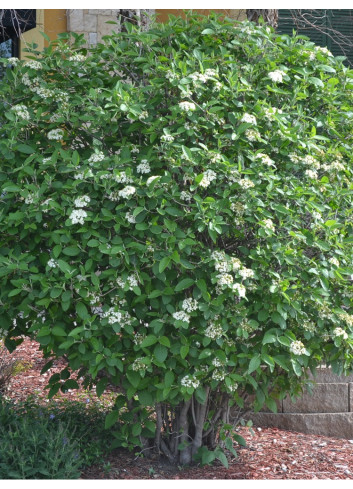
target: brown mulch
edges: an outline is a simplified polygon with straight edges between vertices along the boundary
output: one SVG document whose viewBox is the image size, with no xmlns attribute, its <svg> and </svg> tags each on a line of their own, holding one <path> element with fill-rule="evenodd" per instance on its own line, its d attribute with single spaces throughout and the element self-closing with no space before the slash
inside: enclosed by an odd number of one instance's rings
<svg viewBox="0 0 353 489">
<path fill-rule="evenodd" d="M 104 465 L 97 465 L 86 469 L 82 475 L 81 479 L 160 479 L 238 479 L 259 480 L 282 479 L 288 480 L 309 479 L 353 480 L 353 440 L 342 439 L 298 433 L 271 428 L 257 428 L 251 431 L 247 428 L 240 428 L 239 432 L 247 441 L 247 447 L 238 447 L 238 457 L 230 456 L 228 470 L 218 460 L 211 466 L 201 467 L 197 465 L 189 468 L 172 467 L 158 459 L 150 459 L 122 450 L 116 450 L 106 457 Z M 45 387 L 51 375 L 66 366 L 63 360 L 56 360 L 52 368 L 45 375 L 40 375 L 40 371 L 47 361 L 43 358 L 36 342 L 26 339 L 12 355 L 21 361 L 25 369 L 13 377 L 6 395 L 16 401 L 25 400 L 30 394 L 34 394 L 45 402 L 47 391 Z M 80 389 L 58 394 L 54 399 L 83 399 L 87 397 L 93 400 L 97 399 L 94 393 Z M 106 397 L 106 406 L 110 403 L 113 396 L 108 393 Z"/>
</svg>

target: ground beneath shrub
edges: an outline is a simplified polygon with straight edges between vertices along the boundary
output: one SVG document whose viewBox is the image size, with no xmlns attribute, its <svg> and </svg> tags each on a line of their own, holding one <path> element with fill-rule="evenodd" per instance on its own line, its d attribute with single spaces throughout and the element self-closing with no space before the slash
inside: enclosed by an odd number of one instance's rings
<svg viewBox="0 0 353 489">
<path fill-rule="evenodd" d="M 314 479 L 349 480 L 353 479 L 353 440 L 346 440 L 274 429 L 257 427 L 253 429 L 253 433 L 247 428 L 242 428 L 238 431 L 247 441 L 247 447 L 238 447 L 238 457 L 230 456 L 228 469 L 218 462 L 206 467 L 195 466 L 188 468 L 173 467 L 156 458 L 149 459 L 123 450 L 116 450 L 106 457 L 105 463 L 87 468 L 82 474 L 81 479 L 161 479 L 237 479 L 260 480 L 280 479 L 285 480 Z M 47 361 L 43 358 L 36 342 L 26 339 L 11 356 L 20 360 L 24 369 L 12 378 L 6 396 L 16 401 L 24 400 L 32 393 L 44 402 L 47 392 L 45 388 L 50 376 L 63 368 L 65 364 L 62 360 L 56 361 L 50 371 L 41 376 L 40 371 Z M 85 399 L 96 400 L 96 394 L 82 390 L 57 394 L 56 399 Z M 112 401 L 112 395 L 108 392 L 103 399 L 107 407 Z"/>
</svg>

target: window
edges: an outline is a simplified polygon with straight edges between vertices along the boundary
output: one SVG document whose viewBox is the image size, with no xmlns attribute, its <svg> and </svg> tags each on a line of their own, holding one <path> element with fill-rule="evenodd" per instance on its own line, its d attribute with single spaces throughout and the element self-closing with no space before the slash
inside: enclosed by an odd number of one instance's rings
<svg viewBox="0 0 353 489">
<path fill-rule="evenodd" d="M 308 36 L 311 41 L 322 47 L 326 47 L 331 51 L 334 56 L 346 56 L 347 60 L 344 63 L 353 67 L 353 10 L 349 9 L 315 10 L 292 10 L 279 9 L 278 33 L 291 35 L 294 29 L 298 34 Z"/>
</svg>

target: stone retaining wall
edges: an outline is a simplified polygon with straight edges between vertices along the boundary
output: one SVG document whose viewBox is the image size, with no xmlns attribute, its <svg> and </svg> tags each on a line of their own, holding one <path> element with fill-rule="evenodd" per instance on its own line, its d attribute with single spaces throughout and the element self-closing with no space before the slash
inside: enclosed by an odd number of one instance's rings
<svg viewBox="0 0 353 489">
<path fill-rule="evenodd" d="M 323 368 L 318 370 L 317 374 L 313 379 L 316 383 L 312 394 L 306 393 L 294 402 L 287 398 L 278 403 L 278 413 L 276 414 L 264 410 L 258 413 L 252 413 L 247 417 L 253 421 L 255 426 L 269 427 L 273 427 L 306 433 L 309 433 L 342 438 L 353 439 L 353 375 L 347 377 L 334 375 L 330 369 Z"/>
</svg>

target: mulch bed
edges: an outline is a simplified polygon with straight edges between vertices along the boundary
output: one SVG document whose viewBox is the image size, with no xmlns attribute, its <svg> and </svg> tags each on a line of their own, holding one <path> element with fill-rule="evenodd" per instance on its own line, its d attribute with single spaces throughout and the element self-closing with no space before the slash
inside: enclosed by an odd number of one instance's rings
<svg viewBox="0 0 353 489">
<path fill-rule="evenodd" d="M 240 428 L 239 432 L 247 441 L 247 447 L 238 447 L 238 458 L 230 457 L 228 470 L 218 460 L 211 466 L 201 467 L 197 465 L 189 468 L 172 467 L 156 458 L 149 459 L 123 450 L 116 450 L 107 457 L 104 465 L 97 465 L 86 469 L 82 475 L 82 479 L 186 479 L 238 479 L 259 480 L 282 479 L 287 480 L 314 479 L 349 480 L 353 479 L 353 440 L 342 439 L 298 433 L 271 428 L 258 428 L 251 431 L 247 428 Z M 66 366 L 63 360 L 56 360 L 52 368 L 45 375 L 40 375 L 40 371 L 46 362 L 38 348 L 37 342 L 26 339 L 11 356 L 17 358 L 26 366 L 25 370 L 13 377 L 6 395 L 16 401 L 25 400 L 30 394 L 34 394 L 45 402 L 47 391 L 45 387 L 51 375 Z M 59 400 L 64 398 L 74 400 L 86 397 L 95 398 L 94 392 L 88 393 L 83 390 L 78 391 L 74 390 L 64 394 L 60 393 L 54 398 Z M 108 405 L 111 398 L 108 392 L 106 400 Z"/>
</svg>

